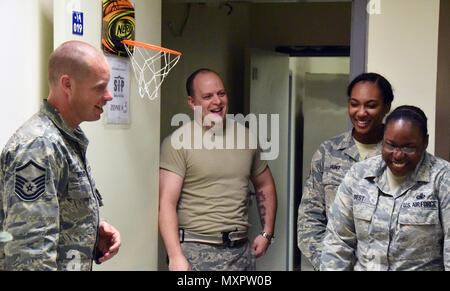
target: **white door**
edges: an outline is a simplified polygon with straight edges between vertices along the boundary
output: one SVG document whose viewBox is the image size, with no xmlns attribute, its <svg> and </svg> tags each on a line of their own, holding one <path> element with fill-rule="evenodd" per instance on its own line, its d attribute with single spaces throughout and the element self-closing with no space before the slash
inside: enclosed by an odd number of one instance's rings
<svg viewBox="0 0 450 291">
<path fill-rule="evenodd" d="M 249 70 L 250 88 L 250 113 L 257 115 L 262 114 L 267 114 L 270 121 L 273 114 L 279 116 L 279 127 L 271 133 L 271 125 L 267 126 L 268 130 L 268 137 L 271 143 L 278 142 L 279 153 L 277 158 L 268 162 L 275 181 L 278 198 L 278 208 L 275 229 L 275 242 L 269 248 L 265 256 L 257 260 L 257 270 L 290 270 L 292 265 L 291 261 L 292 247 L 291 217 L 292 211 L 289 206 L 290 195 L 289 176 L 289 138 L 290 134 L 289 113 L 289 57 L 283 54 L 255 49 L 250 50 L 250 66 Z M 252 197 L 249 218 L 252 225 L 250 237 L 255 237 L 262 229 L 254 195 Z"/>
</svg>

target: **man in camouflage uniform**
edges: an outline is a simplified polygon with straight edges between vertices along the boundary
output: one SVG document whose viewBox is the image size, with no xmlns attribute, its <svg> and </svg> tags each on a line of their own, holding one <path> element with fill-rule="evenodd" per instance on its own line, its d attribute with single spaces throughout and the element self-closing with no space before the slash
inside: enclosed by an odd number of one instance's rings
<svg viewBox="0 0 450 291">
<path fill-rule="evenodd" d="M 302 201 L 299 207 L 299 212 L 297 228 L 298 240 L 299 247 L 302 252 L 311 262 L 315 270 L 319 270 L 322 247 L 322 244 L 326 229 L 327 220 L 327 215 L 338 188 L 345 175 L 351 166 L 360 160 L 360 155 L 358 149 L 352 136 L 352 131 L 349 131 L 323 142 L 312 158 L 311 171 L 305 183 L 302 196 Z M 380 154 L 381 150 L 381 144 L 379 144 L 368 157 Z"/>
<path fill-rule="evenodd" d="M 48 99 L 43 101 L 40 111 L 19 128 L 10 139 L 2 152 L 0 167 L 1 180 L 0 211 L 0 230 L 12 235 L 11 241 L 0 244 L 0 270 L 92 270 L 92 260 L 104 262 L 116 254 L 121 243 L 120 234 L 116 229 L 104 221 L 100 222 L 99 209 L 102 205 L 101 196 L 96 188 L 86 156 L 88 141 L 79 125 L 81 122 L 98 120 L 102 112 L 102 108 L 112 97 L 107 87 L 109 80 L 109 67 L 103 55 L 91 45 L 77 41 L 71 41 L 61 45 L 51 54 L 49 62 L 49 79 L 50 91 Z"/>
<path fill-rule="evenodd" d="M 330 211 L 326 234 L 323 245 L 321 270 L 437 270 L 450 269 L 450 163 L 426 153 L 419 165 L 396 193 L 392 193 L 388 184 L 386 172 L 387 166 L 380 155 L 356 164 L 350 170 L 339 188 Z"/>
</svg>

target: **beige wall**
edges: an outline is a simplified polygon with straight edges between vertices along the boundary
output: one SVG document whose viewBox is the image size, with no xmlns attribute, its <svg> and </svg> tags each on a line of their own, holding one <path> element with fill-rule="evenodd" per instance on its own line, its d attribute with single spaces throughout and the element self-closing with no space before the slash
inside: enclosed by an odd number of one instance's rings
<svg viewBox="0 0 450 291">
<path fill-rule="evenodd" d="M 136 86 L 136 82 L 131 75 L 131 122 L 129 126 L 105 125 L 104 118 L 100 121 L 82 124 L 83 129 L 90 140 L 88 151 L 88 157 L 98 188 L 103 196 L 105 205 L 101 210 L 101 217 L 107 220 L 121 232 L 122 240 L 122 246 L 118 255 L 113 259 L 99 266 L 95 266 L 94 270 L 157 270 L 157 253 L 158 231 L 157 221 L 158 205 L 158 183 L 160 135 L 159 131 L 160 115 L 160 104 L 159 99 L 152 101 L 140 98 Z M 55 47 L 66 40 L 77 39 L 88 42 L 100 49 L 101 39 L 101 0 L 83 0 L 79 1 L 61 0 L 54 0 L 55 24 Z M 136 40 L 159 45 L 161 41 L 161 0 L 134 0 L 136 11 Z M 76 2 L 81 4 L 80 10 L 85 12 L 85 35 L 81 37 L 71 35 L 71 8 L 66 5 Z"/>
<path fill-rule="evenodd" d="M 263 48 L 272 50 L 277 46 L 300 46 L 307 45 L 318 46 L 327 45 L 344 46 L 350 44 L 351 6 L 351 2 L 345 2 L 341 3 L 255 3 L 250 5 L 250 12 L 251 30 L 250 37 L 252 47 Z"/>
<path fill-rule="evenodd" d="M 385 76 L 391 83 L 394 89 L 395 98 L 392 107 L 406 104 L 418 106 L 424 111 L 428 118 L 428 126 L 430 137 L 428 151 L 434 154 L 435 146 L 435 133 L 436 89 L 438 41 L 439 13 L 439 0 L 383 0 L 381 4 L 381 14 L 373 14 L 369 16 L 367 58 L 367 71 L 378 72 Z"/>
</svg>

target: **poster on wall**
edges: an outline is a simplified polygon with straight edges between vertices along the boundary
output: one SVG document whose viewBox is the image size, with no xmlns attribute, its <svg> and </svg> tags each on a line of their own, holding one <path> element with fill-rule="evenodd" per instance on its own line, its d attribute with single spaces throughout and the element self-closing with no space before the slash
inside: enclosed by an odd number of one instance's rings
<svg viewBox="0 0 450 291">
<path fill-rule="evenodd" d="M 114 56 L 106 56 L 110 67 L 110 80 L 108 87 L 114 98 L 107 103 L 106 122 L 108 124 L 129 124 L 130 120 L 130 69 L 129 58 L 121 58 Z"/>
<path fill-rule="evenodd" d="M 125 39 L 130 40 L 134 40 L 135 30 L 135 13 L 133 5 L 127 0 L 103 0 L 102 17 L 103 15 L 102 28 L 102 48 L 105 54 L 128 57 L 127 53 L 121 41 Z"/>
</svg>

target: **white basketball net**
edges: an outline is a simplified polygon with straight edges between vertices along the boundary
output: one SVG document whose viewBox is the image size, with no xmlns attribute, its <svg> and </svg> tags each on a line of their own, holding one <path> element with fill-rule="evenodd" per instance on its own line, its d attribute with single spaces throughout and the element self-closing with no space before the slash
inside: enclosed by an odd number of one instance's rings
<svg viewBox="0 0 450 291">
<path fill-rule="evenodd" d="M 134 46 L 134 53 L 130 51 L 129 46 L 125 43 L 124 46 L 130 58 L 135 77 L 138 82 L 139 93 L 142 98 L 146 96 L 151 100 L 157 99 L 158 95 L 159 89 L 165 78 L 173 67 L 176 65 L 180 58 L 180 55 L 172 54 L 168 52 L 160 51 Z"/>
</svg>

